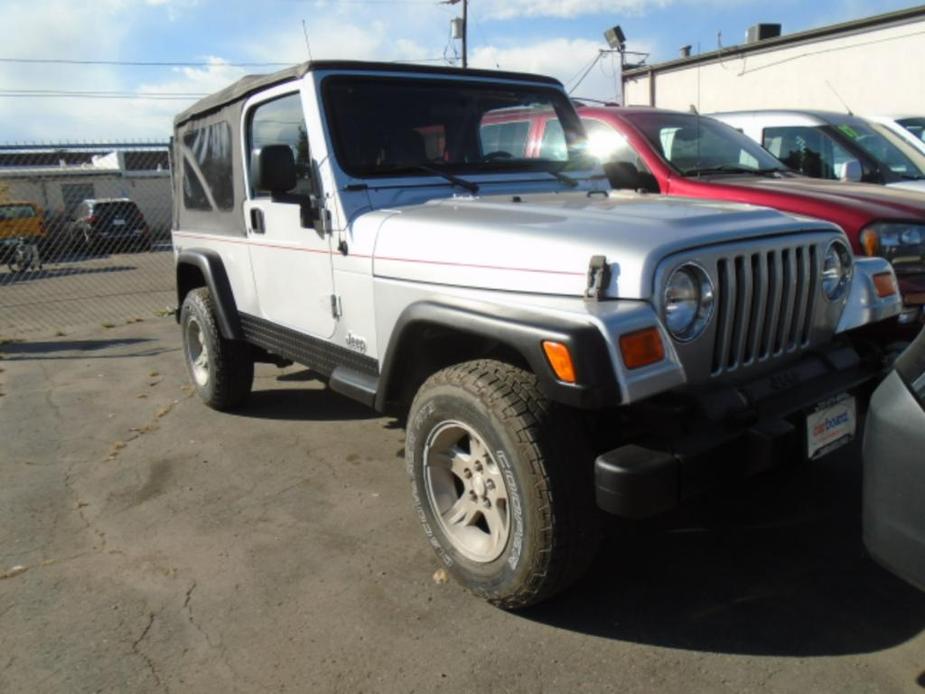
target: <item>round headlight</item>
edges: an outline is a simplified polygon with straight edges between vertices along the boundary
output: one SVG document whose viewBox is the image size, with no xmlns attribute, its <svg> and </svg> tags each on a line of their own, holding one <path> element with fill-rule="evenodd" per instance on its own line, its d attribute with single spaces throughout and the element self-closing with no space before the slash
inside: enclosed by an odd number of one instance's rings
<svg viewBox="0 0 925 694">
<path fill-rule="evenodd" d="M 840 241 L 833 241 L 829 246 L 823 259 L 822 280 L 823 291 L 830 301 L 838 300 L 845 295 L 852 274 L 851 255 L 846 245 Z"/>
<path fill-rule="evenodd" d="M 682 341 L 690 341 L 700 336 L 712 317 L 714 304 L 714 290 L 712 282 L 704 270 L 697 265 L 686 264 L 673 271 L 666 284 L 663 297 L 664 315 L 665 324 L 673 338 Z"/>
</svg>

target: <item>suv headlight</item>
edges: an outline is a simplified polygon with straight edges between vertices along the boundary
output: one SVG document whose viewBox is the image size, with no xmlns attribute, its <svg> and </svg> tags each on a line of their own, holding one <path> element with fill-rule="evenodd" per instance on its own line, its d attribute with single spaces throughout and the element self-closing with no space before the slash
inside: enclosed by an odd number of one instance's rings
<svg viewBox="0 0 925 694">
<path fill-rule="evenodd" d="M 823 259 L 822 284 L 825 295 L 831 301 L 836 301 L 845 295 L 852 273 L 852 260 L 850 251 L 844 243 L 838 240 L 830 242 Z"/>
<path fill-rule="evenodd" d="M 873 224 L 864 229 L 860 236 L 863 249 L 868 256 L 879 256 L 889 251 L 920 246 L 925 242 L 925 225 L 880 222 Z"/>
<path fill-rule="evenodd" d="M 666 326 L 673 338 L 684 342 L 694 340 L 702 334 L 712 317 L 714 308 L 714 289 L 712 281 L 705 271 L 697 265 L 688 263 L 674 270 L 666 283 L 663 296 L 664 318 Z"/>
</svg>

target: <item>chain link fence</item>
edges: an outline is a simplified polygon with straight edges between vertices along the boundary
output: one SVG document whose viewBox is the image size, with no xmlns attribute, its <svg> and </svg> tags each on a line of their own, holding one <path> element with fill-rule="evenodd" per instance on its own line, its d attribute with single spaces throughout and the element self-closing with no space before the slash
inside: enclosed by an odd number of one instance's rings
<svg viewBox="0 0 925 694">
<path fill-rule="evenodd" d="M 170 236 L 172 201 L 167 143 L 120 143 L 70 145 L 0 145 L 0 339 L 60 334 L 78 326 L 99 325 L 107 327 L 162 315 L 175 305 L 173 262 Z"/>
</svg>

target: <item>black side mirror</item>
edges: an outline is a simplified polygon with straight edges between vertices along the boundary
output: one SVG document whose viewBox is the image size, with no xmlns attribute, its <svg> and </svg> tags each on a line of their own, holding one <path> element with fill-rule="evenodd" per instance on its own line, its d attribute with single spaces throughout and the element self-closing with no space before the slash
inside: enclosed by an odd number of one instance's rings
<svg viewBox="0 0 925 694">
<path fill-rule="evenodd" d="M 297 173 L 294 155 L 291 149 L 288 145 L 279 144 L 266 146 L 257 151 L 255 165 L 255 186 L 257 190 L 268 191 L 274 195 L 286 194 L 297 186 Z"/>
<path fill-rule="evenodd" d="M 656 178 L 648 172 L 640 172 L 633 163 L 622 161 L 610 161 L 602 166 L 612 188 L 617 189 L 626 189 L 643 191 L 651 193 L 660 193 L 660 189 Z"/>
</svg>

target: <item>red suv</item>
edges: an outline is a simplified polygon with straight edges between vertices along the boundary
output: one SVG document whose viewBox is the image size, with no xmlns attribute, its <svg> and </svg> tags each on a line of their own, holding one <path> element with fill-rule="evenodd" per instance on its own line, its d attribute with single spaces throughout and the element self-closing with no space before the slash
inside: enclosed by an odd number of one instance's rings
<svg viewBox="0 0 925 694">
<path fill-rule="evenodd" d="M 739 131 L 716 120 L 695 114 L 641 107 L 591 106 L 575 104 L 588 133 L 590 148 L 606 165 L 613 187 L 639 189 L 654 193 L 748 203 L 828 220 L 841 226 L 858 254 L 884 257 L 891 261 L 899 278 L 906 306 L 900 320 L 904 323 L 922 320 L 925 303 L 925 195 L 867 184 L 808 178 L 795 172 Z M 565 152 L 565 142 L 557 120 L 544 112 L 519 111 L 501 114 L 482 124 L 483 139 L 507 149 L 517 148 L 519 156 L 556 158 L 557 147 Z"/>
<path fill-rule="evenodd" d="M 738 130 L 713 119 L 687 113 L 640 107 L 581 106 L 578 110 L 587 129 L 591 148 L 599 148 L 601 157 L 617 164 L 607 168 L 615 186 L 645 189 L 670 195 L 718 199 L 760 205 L 831 221 L 842 227 L 858 254 L 886 257 L 895 267 L 906 305 L 900 321 L 908 323 L 922 318 L 925 301 L 925 195 L 868 184 L 815 179 L 794 172 Z"/>
</svg>

